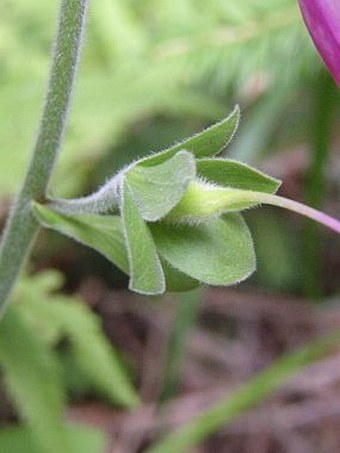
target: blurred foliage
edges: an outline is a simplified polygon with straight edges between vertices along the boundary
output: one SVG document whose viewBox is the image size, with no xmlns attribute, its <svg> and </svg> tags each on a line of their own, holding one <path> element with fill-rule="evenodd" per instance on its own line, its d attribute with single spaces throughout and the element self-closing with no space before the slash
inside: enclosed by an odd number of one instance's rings
<svg viewBox="0 0 340 453">
<path fill-rule="evenodd" d="M 101 453 L 104 451 L 107 440 L 105 435 L 97 429 L 87 426 L 75 425 L 65 427 L 70 440 L 70 449 L 67 451 L 74 453 Z M 3 452 L 14 453 L 20 453 L 24 451 L 26 453 L 42 453 L 49 452 L 52 450 L 46 450 L 39 448 L 32 438 L 30 430 L 22 427 L 12 427 L 0 431 L 0 445 Z M 58 447 L 60 452 L 60 443 L 58 443 Z"/>
<path fill-rule="evenodd" d="M 61 275 L 54 271 L 47 271 L 24 280 L 19 286 L 12 304 L 1 325 L 0 338 L 0 363 L 6 385 L 21 417 L 31 433 L 33 441 L 46 452 L 73 451 L 69 449 L 70 436 L 63 420 L 63 413 L 66 403 L 65 376 L 75 373 L 87 383 L 89 389 L 101 394 L 113 404 L 131 408 L 138 404 L 139 398 L 131 385 L 123 363 L 104 335 L 98 319 L 86 305 L 74 297 L 69 297 L 55 292 L 61 285 Z M 65 344 L 71 360 L 65 361 Z M 63 365 L 67 367 L 63 373 Z"/>
<path fill-rule="evenodd" d="M 301 82 L 301 74 L 314 76 L 319 65 L 315 64 L 314 51 L 303 28 L 295 0 L 242 0 L 236 3 L 219 0 L 184 1 L 150 0 L 141 3 L 137 1 L 102 0 L 91 4 L 86 48 L 65 148 L 54 186 L 58 193 L 70 194 L 79 191 L 86 176 L 108 147 L 119 144 L 128 134 L 133 124 L 158 115 L 164 115 L 168 118 L 214 120 L 225 115 L 230 108 L 230 101 L 247 96 L 247 92 L 258 89 L 264 84 L 265 92 L 282 85 L 291 90 L 291 98 Z M 2 102 L 0 116 L 1 132 L 0 136 L 1 160 L 0 193 L 14 193 L 21 181 L 38 122 L 48 70 L 50 49 L 59 1 L 2 0 L 0 7 L 0 95 Z M 141 153 L 141 149 L 134 149 L 135 157 Z"/>
<path fill-rule="evenodd" d="M 210 408 L 206 409 L 193 420 L 176 429 L 159 442 L 147 449 L 147 453 L 185 453 L 202 442 L 229 422 L 251 409 L 280 387 L 284 382 L 306 367 L 312 364 L 338 348 L 340 336 L 340 330 L 336 330 L 329 334 L 314 340 L 294 351 L 284 355 L 265 370 L 260 372 L 253 378 L 231 394 L 221 399 Z"/>
</svg>

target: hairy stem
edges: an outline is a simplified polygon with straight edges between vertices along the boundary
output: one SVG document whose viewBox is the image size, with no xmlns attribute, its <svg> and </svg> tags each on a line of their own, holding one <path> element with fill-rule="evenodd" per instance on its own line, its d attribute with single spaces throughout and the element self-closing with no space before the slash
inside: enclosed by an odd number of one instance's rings
<svg viewBox="0 0 340 453">
<path fill-rule="evenodd" d="M 340 221 L 322 212 L 298 202 L 280 196 L 259 192 L 244 191 L 244 194 L 240 194 L 240 198 L 244 201 L 254 202 L 266 204 L 275 206 L 290 210 L 304 216 L 317 222 L 340 234 Z"/>
<path fill-rule="evenodd" d="M 31 212 L 31 200 L 44 201 L 50 179 L 58 154 L 66 125 L 75 77 L 77 70 L 86 18 L 87 0 L 63 0 L 61 4 L 58 30 L 53 55 L 52 66 L 46 99 L 41 122 L 32 158 L 23 186 L 7 222 L 0 246 L 0 316 L 4 311 L 5 307 L 19 273 L 33 242 L 39 227 Z"/>
<path fill-rule="evenodd" d="M 119 207 L 120 188 L 122 181 L 122 177 L 121 173 L 119 173 L 101 187 L 97 192 L 87 196 L 75 199 L 54 199 L 49 201 L 49 207 L 57 211 L 67 215 L 72 215 L 93 213 L 98 214 L 111 212 Z"/>
<path fill-rule="evenodd" d="M 257 193 L 256 199 L 261 203 L 263 203 L 284 208 L 297 213 L 315 221 L 319 223 L 340 234 L 340 221 L 322 212 L 298 202 L 278 196 L 261 193 Z"/>
</svg>

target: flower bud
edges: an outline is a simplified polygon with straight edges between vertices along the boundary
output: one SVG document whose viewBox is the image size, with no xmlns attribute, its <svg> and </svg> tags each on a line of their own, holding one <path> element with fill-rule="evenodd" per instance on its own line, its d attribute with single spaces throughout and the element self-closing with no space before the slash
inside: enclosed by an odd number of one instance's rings
<svg viewBox="0 0 340 453">
<path fill-rule="evenodd" d="M 300 8 L 305 22 L 315 44 L 338 85 L 340 86 L 340 4 L 339 0 L 299 0 Z"/>
</svg>

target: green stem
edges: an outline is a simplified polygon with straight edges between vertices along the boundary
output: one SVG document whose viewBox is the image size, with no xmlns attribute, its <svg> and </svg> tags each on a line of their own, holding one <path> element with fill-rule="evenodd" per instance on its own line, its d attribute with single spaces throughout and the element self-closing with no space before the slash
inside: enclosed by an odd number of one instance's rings
<svg viewBox="0 0 340 453">
<path fill-rule="evenodd" d="M 191 331 L 195 326 L 201 304 L 202 298 L 200 290 L 195 290 L 190 292 L 182 293 L 179 297 L 179 307 L 178 311 L 169 341 L 167 354 L 166 367 L 164 374 L 164 385 L 161 397 L 164 400 L 171 398 L 177 393 L 180 375 L 182 371 L 182 367 L 186 352 L 187 342 L 187 338 Z"/>
<path fill-rule="evenodd" d="M 314 108 L 313 126 L 311 132 L 311 164 L 307 175 L 306 188 L 306 203 L 318 209 L 322 208 L 326 190 L 326 166 L 329 158 L 331 138 L 333 130 L 334 120 L 334 115 L 338 102 L 338 98 L 335 85 L 327 70 L 323 70 L 317 81 L 314 96 L 316 102 Z M 321 265 L 322 261 L 323 242 L 321 232 L 318 225 L 310 221 L 306 220 L 303 231 L 302 240 L 304 259 L 304 291 L 306 296 L 315 300 L 320 299 L 323 294 Z"/>
<path fill-rule="evenodd" d="M 43 201 L 58 154 L 66 125 L 75 77 L 77 70 L 80 54 L 82 38 L 85 26 L 87 6 L 87 0 L 63 0 L 61 4 L 58 31 L 53 55 L 53 59 L 47 95 L 37 139 L 32 158 L 23 186 L 7 222 L 0 246 L 0 316 L 4 311 L 9 297 L 39 228 L 38 224 L 31 212 L 31 200 Z"/>
<path fill-rule="evenodd" d="M 229 395 L 227 395 L 196 418 L 175 430 L 146 450 L 146 453 L 183 453 L 189 451 L 230 422 L 254 407 L 278 389 L 290 378 L 302 370 L 307 366 L 312 364 L 337 348 L 339 344 L 340 331 L 337 330 L 326 336 L 315 340 L 293 352 L 285 355 L 259 374 Z"/>
</svg>

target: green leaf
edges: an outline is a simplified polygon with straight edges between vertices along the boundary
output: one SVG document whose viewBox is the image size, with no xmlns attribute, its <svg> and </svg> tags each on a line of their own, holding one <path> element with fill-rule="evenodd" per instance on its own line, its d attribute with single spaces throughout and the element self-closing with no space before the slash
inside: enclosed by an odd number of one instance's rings
<svg viewBox="0 0 340 453">
<path fill-rule="evenodd" d="M 129 262 L 129 268 L 130 277 L 129 288 L 134 291 L 144 294 L 162 294 L 165 290 L 165 279 L 162 267 L 159 259 L 154 241 L 147 225 L 143 219 L 135 203 L 129 187 L 125 181 L 123 188 L 122 195 L 122 217 L 125 233 Z"/>
<path fill-rule="evenodd" d="M 50 311 L 50 315 L 57 319 L 63 327 L 64 334 L 69 337 L 74 358 L 82 369 L 97 388 L 107 396 L 114 404 L 118 404 L 129 408 L 136 407 L 140 402 L 137 393 L 132 386 L 122 363 L 115 350 L 109 342 L 102 330 L 100 319 L 89 310 L 83 303 L 79 302 L 60 301 L 52 307 L 47 307 Z"/>
<path fill-rule="evenodd" d="M 158 165 L 151 167 L 145 167 L 142 165 L 137 165 L 127 172 L 125 177 L 130 189 L 133 198 L 138 207 L 141 214 L 144 219 L 150 221 L 155 221 L 161 219 L 177 204 L 184 194 L 189 182 L 195 178 L 195 160 L 193 155 L 185 151 L 179 151 L 173 157 Z"/>
<path fill-rule="evenodd" d="M 39 331 L 39 338 L 41 342 L 52 349 L 63 339 L 64 331 L 57 318 L 50 312 L 50 308 L 58 304 L 60 298 L 67 300 L 67 303 L 72 303 L 75 296 L 66 296 L 61 294 L 59 290 L 64 282 L 62 274 L 55 270 L 50 269 L 39 272 L 33 276 L 26 276 L 20 279 L 13 297 L 14 303 L 20 304 L 20 314 L 33 331 Z"/>
<path fill-rule="evenodd" d="M 34 439 L 44 452 L 55 453 L 70 451 L 69 438 L 63 422 L 63 413 L 65 402 L 65 396 L 57 364 L 54 357 L 45 345 L 40 341 L 38 332 L 32 329 L 20 314 L 19 305 L 11 305 L 8 310 L 1 324 L 0 333 L 0 361 L 7 385 L 21 415 L 31 429 Z"/>
<path fill-rule="evenodd" d="M 166 279 L 166 287 L 167 291 L 172 292 L 182 292 L 189 291 L 199 286 L 200 282 L 174 268 L 168 261 L 161 257 L 160 257 L 163 269 Z"/>
<path fill-rule="evenodd" d="M 213 285 L 230 285 L 244 280 L 255 271 L 255 256 L 251 237 L 248 229 L 241 216 L 234 214 L 228 214 L 219 219 L 211 219 L 199 225 L 172 225 L 165 223 L 150 224 L 150 227 L 160 254 L 175 268 L 201 282 Z"/>
<path fill-rule="evenodd" d="M 120 217 L 116 216 L 107 216 L 92 214 L 76 215 L 72 216 L 61 214 L 50 209 L 45 206 L 35 203 L 34 208 L 34 212 L 37 218 L 43 226 L 53 229 L 65 235 L 98 251 L 128 275 L 129 271 L 129 267 L 122 224 Z"/>
<path fill-rule="evenodd" d="M 34 211 L 36 216 L 43 226 L 50 228 L 96 250 L 127 274 L 129 274 L 129 265 L 122 222 L 119 216 L 106 216 L 91 214 L 77 215 L 71 216 L 58 213 L 42 205 L 34 204 Z M 196 287 L 199 283 L 188 276 L 181 273 L 164 260 L 162 260 L 162 265 L 166 279 L 166 286 L 169 291 L 185 291 Z"/>
<path fill-rule="evenodd" d="M 102 329 L 100 318 L 92 312 L 88 306 L 73 296 L 72 298 L 59 293 L 51 293 L 51 288 L 55 287 L 56 279 L 55 277 L 59 275 L 54 272 L 43 272 L 32 278 L 28 279 L 21 284 L 16 296 L 18 300 L 24 300 L 24 303 L 20 304 L 20 313 L 30 325 L 33 331 L 39 329 L 40 340 L 51 348 L 67 336 L 71 347 L 73 357 L 97 389 L 107 396 L 113 403 L 128 407 L 135 407 L 139 402 L 138 396 L 132 385 L 123 365 L 115 350 L 108 341 Z"/>
<path fill-rule="evenodd" d="M 243 163 L 234 160 L 224 159 L 199 159 L 197 162 L 197 171 L 198 175 L 208 181 L 216 184 L 220 186 L 246 190 L 259 191 L 269 193 L 275 193 L 281 185 L 281 181 L 271 177 Z"/>
<path fill-rule="evenodd" d="M 75 453 L 100 453 L 104 451 L 107 443 L 107 437 L 105 433 L 88 425 L 72 425 L 66 427 L 72 447 L 70 452 Z M 30 430 L 25 427 L 20 426 L 16 427 L 12 427 L 0 430 L 0 443 L 1 451 L 9 453 L 47 453 L 47 450 L 42 449 L 35 443 Z"/>
<path fill-rule="evenodd" d="M 181 142 L 160 153 L 145 158 L 141 164 L 144 166 L 151 166 L 159 164 L 170 158 L 180 150 L 184 149 L 193 153 L 196 158 L 202 158 L 217 155 L 225 149 L 234 136 L 238 127 L 240 118 L 240 109 L 237 105 L 230 115 L 225 119 Z"/>
</svg>

